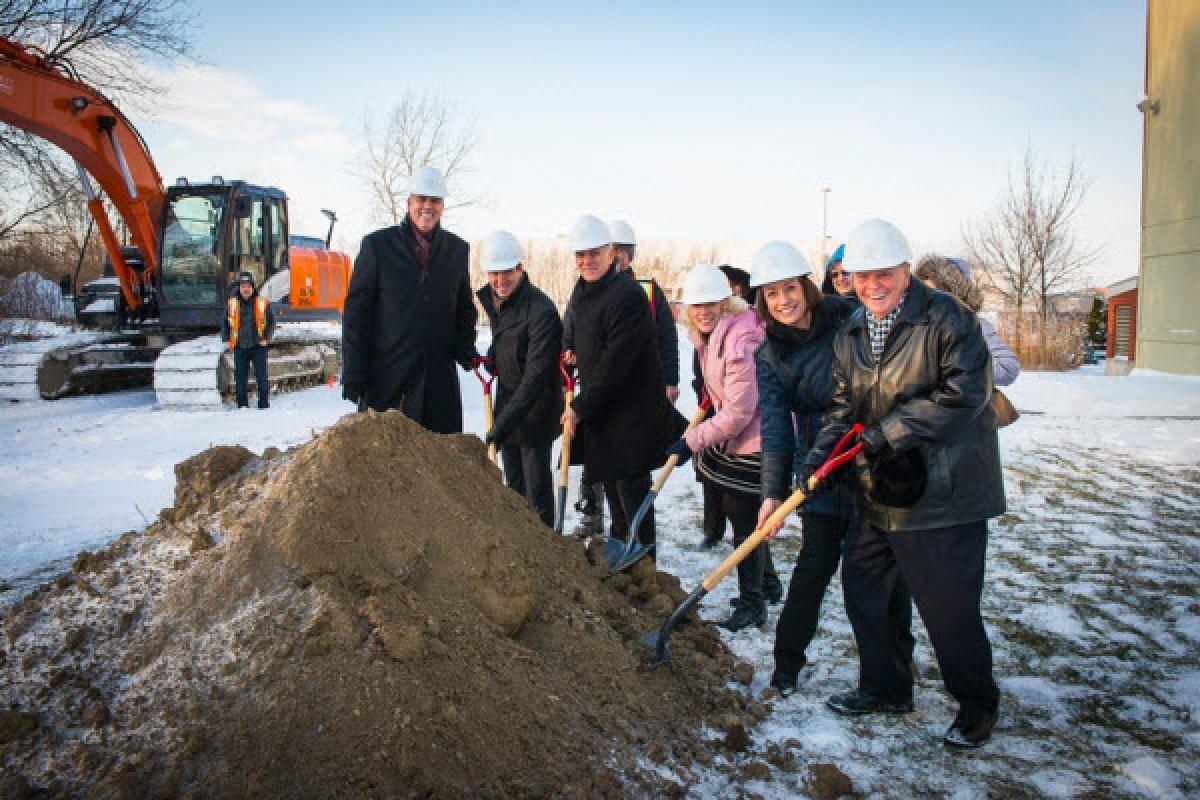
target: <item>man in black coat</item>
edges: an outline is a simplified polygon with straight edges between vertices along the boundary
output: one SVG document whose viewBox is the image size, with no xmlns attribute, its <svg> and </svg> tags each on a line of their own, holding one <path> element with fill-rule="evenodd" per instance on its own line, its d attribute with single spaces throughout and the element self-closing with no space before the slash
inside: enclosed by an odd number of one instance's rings
<svg viewBox="0 0 1200 800">
<path fill-rule="evenodd" d="M 467 370 L 478 357 L 474 345 L 477 314 L 469 281 L 467 242 L 439 226 L 446 192 L 440 171 L 427 165 L 414 174 L 407 206 L 408 212 L 402 224 L 376 231 L 364 238 L 352 274 L 343 314 L 343 396 L 363 409 L 399 409 L 427 429 L 441 434 L 462 432 L 462 407 L 456 363 Z"/>
<path fill-rule="evenodd" d="M 499 381 L 492 427 L 484 439 L 500 448 L 507 485 L 525 497 L 548 528 L 554 525 L 554 502 L 551 463 L 552 445 L 559 432 L 559 423 L 563 408 L 563 396 L 558 368 L 559 346 L 562 335 L 561 321 L 553 301 L 531 283 L 522 266 L 523 251 L 518 241 L 508 231 L 495 231 L 484 240 L 480 262 L 488 277 L 488 284 L 476 292 L 491 324 L 492 342 L 488 355 L 489 368 Z"/>
<path fill-rule="evenodd" d="M 651 487 L 650 471 L 663 464 L 665 447 L 677 440 L 687 424 L 667 397 L 654 325 L 643 288 L 619 273 L 613 262 L 611 236 L 604 222 L 587 214 L 576 223 L 571 236 L 579 277 L 566 313 L 573 315 L 575 354 L 581 388 L 572 405 L 562 416 L 563 429 L 570 434 L 580 429 L 579 446 L 572 445 L 573 463 L 582 463 L 594 481 L 615 481 L 624 517 L 631 519 Z M 657 541 L 652 509 L 640 526 L 639 540 L 649 548 Z"/>
<path fill-rule="evenodd" d="M 859 507 L 862 523 L 848 534 L 842 570 L 846 607 L 860 651 L 860 688 L 830 697 L 828 705 L 840 714 L 905 713 L 912 710 L 911 635 L 890 610 L 898 597 L 911 592 L 931 638 L 947 689 L 961 706 L 943 741 L 951 747 L 979 747 L 989 738 L 997 716 L 998 692 L 992 673 L 992 652 L 980 613 L 988 519 L 1004 512 L 1005 501 L 994 415 L 989 404 L 992 376 L 989 350 L 976 317 L 949 295 L 930 290 L 910 276 L 911 250 L 900 232 L 884 220 L 869 220 L 858 227 L 847 242 L 843 267 L 851 272 L 862 305 L 834 340 L 833 403 L 801 473 L 805 481 L 854 422 L 863 422 Z"/>
</svg>

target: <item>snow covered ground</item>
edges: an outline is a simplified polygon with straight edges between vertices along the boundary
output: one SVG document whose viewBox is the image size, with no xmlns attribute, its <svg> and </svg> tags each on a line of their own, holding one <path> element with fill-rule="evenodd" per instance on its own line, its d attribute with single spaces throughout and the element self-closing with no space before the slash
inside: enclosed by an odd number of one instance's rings
<svg viewBox="0 0 1200 800">
<path fill-rule="evenodd" d="M 917 657 L 924 674 L 915 714 L 901 719 L 843 720 L 824 709 L 824 697 L 855 684 L 857 660 L 837 581 L 831 587 L 800 692 L 778 702 L 748 754 L 716 759 L 708 777 L 692 789 L 699 796 L 733 796 L 735 786 L 768 797 L 793 797 L 808 790 L 806 764 L 834 763 L 853 780 L 857 791 L 878 796 L 1111 796 L 1182 797 L 1200 793 L 1200 499 L 1200 379 L 1137 371 L 1129 377 L 1105 377 L 1100 368 L 1067 373 L 1027 373 L 1007 392 L 1024 416 L 1001 433 L 1010 511 L 992 525 L 985 607 L 1002 695 L 1001 719 L 994 741 L 980 753 L 946 753 L 939 740 L 954 711 L 936 676 L 936 661 L 921 630 Z M 269 411 L 182 412 L 158 409 L 151 391 L 0 405 L 0 601 L 10 602 L 32 585 L 66 567 L 79 550 L 98 547 L 129 529 L 140 528 L 173 500 L 173 464 L 214 443 L 240 443 L 256 451 L 301 443 L 351 410 L 336 388 L 321 387 L 273 398 Z M 687 467 L 674 474 L 658 501 L 662 565 L 692 589 L 730 550 L 701 551 L 699 487 Z M 775 606 L 767 630 L 726 635 L 733 649 L 755 667 L 754 691 L 764 688 L 770 673 Z M 740 765 L 789 740 L 802 768 L 796 773 L 775 770 L 772 783 L 742 782 Z M 481 392 L 474 375 L 462 374 L 467 429 L 482 432 Z M 795 521 L 775 540 L 775 557 L 782 575 L 803 540 Z M 701 614 L 713 620 L 725 616 L 736 582 L 731 576 L 707 598 Z M 679 406 L 688 415 L 695 406 L 687 391 Z M 685 345 L 681 360 L 687 370 L 692 355 Z"/>
</svg>

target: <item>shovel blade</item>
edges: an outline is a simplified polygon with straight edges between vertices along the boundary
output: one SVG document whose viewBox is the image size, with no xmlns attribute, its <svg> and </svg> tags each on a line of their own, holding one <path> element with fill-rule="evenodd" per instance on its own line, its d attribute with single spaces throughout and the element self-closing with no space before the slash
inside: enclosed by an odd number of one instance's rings
<svg viewBox="0 0 1200 800">
<path fill-rule="evenodd" d="M 654 654 L 648 661 L 648 666 L 656 667 L 666 663 L 669 658 L 669 633 L 661 629 L 639 638 L 639 643 L 649 649 Z"/>
<path fill-rule="evenodd" d="M 565 520 L 567 492 L 567 486 L 558 487 L 556 515 L 554 527 L 554 531 L 560 535 L 563 531 Z"/>
<path fill-rule="evenodd" d="M 652 548 L 635 541 L 631 547 L 625 549 L 620 560 L 611 568 L 615 571 L 622 571 L 632 566 L 650 553 Z"/>
<path fill-rule="evenodd" d="M 673 612 L 659 630 L 640 638 L 639 642 L 654 651 L 650 665 L 655 666 L 666 663 L 669 657 L 669 637 L 674 629 L 687 613 L 696 607 L 707 592 L 702 584 L 693 591 Z"/>
</svg>

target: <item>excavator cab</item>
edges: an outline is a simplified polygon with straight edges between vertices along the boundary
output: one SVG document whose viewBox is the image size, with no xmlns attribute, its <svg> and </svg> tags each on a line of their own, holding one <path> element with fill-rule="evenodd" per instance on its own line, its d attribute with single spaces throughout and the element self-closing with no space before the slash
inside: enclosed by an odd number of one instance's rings
<svg viewBox="0 0 1200 800">
<path fill-rule="evenodd" d="M 212 183 L 195 185 L 181 181 L 166 191 L 158 282 L 159 319 L 163 327 L 188 329 L 218 327 L 237 274 L 250 271 L 259 287 L 274 274 L 288 267 L 287 199 L 283 192 L 274 188 L 255 186 L 239 181 L 226 182 L 215 179 Z"/>
</svg>

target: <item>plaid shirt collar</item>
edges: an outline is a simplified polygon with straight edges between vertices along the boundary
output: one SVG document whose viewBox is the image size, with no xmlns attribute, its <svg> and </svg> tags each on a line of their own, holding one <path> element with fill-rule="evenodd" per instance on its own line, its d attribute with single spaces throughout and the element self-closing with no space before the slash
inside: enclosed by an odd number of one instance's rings
<svg viewBox="0 0 1200 800">
<path fill-rule="evenodd" d="M 883 351 L 888 337 L 896 322 L 899 317 L 908 293 L 906 291 L 897 307 L 881 319 L 876 317 L 864 309 L 868 331 L 870 337 L 873 356 L 877 362 Z"/>
</svg>

